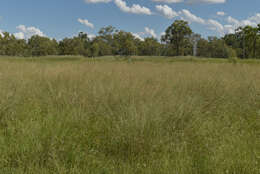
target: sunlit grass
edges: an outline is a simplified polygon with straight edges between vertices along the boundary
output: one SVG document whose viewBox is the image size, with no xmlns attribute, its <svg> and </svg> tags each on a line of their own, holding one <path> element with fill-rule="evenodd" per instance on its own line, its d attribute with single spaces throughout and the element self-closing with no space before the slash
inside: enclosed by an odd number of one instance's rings
<svg viewBox="0 0 260 174">
<path fill-rule="evenodd" d="M 260 174 L 260 66 L 256 64 L 233 64 L 226 62 L 219 63 L 181 62 L 169 63 L 165 62 L 133 61 L 129 64 L 125 61 L 96 61 L 80 58 L 76 61 L 51 61 L 42 59 L 30 61 L 22 59 L 16 60 L 11 58 L 0 60 L 0 173 L 82 173 L 148 174 Z"/>
</svg>

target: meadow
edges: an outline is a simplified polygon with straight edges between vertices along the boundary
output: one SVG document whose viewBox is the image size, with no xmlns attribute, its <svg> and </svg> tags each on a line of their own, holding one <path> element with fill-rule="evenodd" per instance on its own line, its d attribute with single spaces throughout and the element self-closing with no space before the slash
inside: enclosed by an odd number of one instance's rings
<svg viewBox="0 0 260 174">
<path fill-rule="evenodd" d="M 241 61 L 234 63 L 220 59 L 200 59 L 188 58 L 184 59 L 142 58 L 130 60 L 102 59 L 68 58 L 8 58 L 0 57 L 0 173 L 7 174 L 58 174 L 185 174 L 260 174 L 260 66 L 259 61 Z"/>
</svg>

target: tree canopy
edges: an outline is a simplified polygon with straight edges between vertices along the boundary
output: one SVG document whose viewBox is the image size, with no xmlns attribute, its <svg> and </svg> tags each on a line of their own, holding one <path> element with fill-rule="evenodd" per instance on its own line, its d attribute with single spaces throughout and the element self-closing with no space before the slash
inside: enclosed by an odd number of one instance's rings
<svg viewBox="0 0 260 174">
<path fill-rule="evenodd" d="M 35 35 L 26 40 L 22 39 L 18 39 L 13 35 L 7 32 L 0 33 L 0 55 L 15 56 L 36 56 L 59 55 L 82 55 L 88 57 L 94 57 L 110 55 L 118 55 L 129 56 L 133 55 L 146 56 L 179 56 L 192 55 L 202 57 L 224 58 L 237 57 L 246 59 L 249 58 L 260 58 L 260 24 L 254 27 L 250 26 L 238 27 L 235 32 L 221 37 L 210 36 L 206 39 L 193 32 L 189 26 L 188 22 L 181 20 L 176 20 L 165 30 L 165 34 L 158 40 L 152 37 L 148 37 L 141 39 L 130 32 L 119 30 L 112 26 L 109 26 L 101 28 L 96 37 L 91 39 L 86 33 L 80 32 L 78 35 L 71 38 L 65 38 L 59 41 L 45 37 Z"/>
</svg>

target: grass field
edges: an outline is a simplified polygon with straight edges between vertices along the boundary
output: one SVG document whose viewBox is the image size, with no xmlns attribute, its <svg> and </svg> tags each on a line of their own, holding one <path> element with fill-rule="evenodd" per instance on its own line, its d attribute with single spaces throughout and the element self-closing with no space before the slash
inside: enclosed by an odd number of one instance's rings
<svg viewBox="0 0 260 174">
<path fill-rule="evenodd" d="M 111 59 L 89 60 L 80 58 L 61 58 L 57 59 L 47 58 L 32 59 L 18 58 L 0 58 L 0 173 L 7 174 L 36 174 L 150 174 L 260 174 L 260 64 L 255 61 L 240 62 L 234 65 L 225 60 L 211 59 L 148 59 L 142 58 L 131 61 L 122 61 Z"/>
</svg>

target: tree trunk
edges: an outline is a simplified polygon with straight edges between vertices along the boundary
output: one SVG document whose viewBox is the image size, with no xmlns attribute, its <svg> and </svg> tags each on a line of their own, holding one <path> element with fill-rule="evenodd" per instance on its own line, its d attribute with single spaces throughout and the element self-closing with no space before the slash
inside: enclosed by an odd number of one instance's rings
<svg viewBox="0 0 260 174">
<path fill-rule="evenodd" d="M 254 39 L 253 48 L 253 58 L 256 58 L 256 38 Z"/>
<path fill-rule="evenodd" d="M 177 42 L 176 47 L 176 53 L 178 57 L 179 55 L 179 44 Z"/>
</svg>

